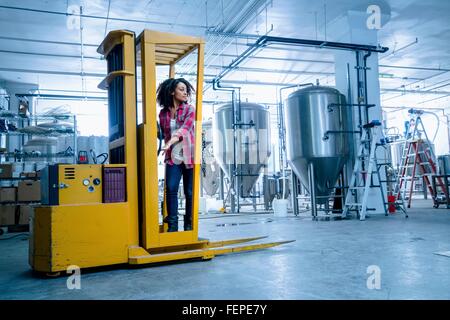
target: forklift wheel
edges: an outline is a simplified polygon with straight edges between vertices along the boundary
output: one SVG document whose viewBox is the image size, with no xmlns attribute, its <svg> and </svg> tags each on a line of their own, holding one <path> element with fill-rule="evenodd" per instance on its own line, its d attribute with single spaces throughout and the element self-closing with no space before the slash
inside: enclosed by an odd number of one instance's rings
<svg viewBox="0 0 450 320">
<path fill-rule="evenodd" d="M 202 257 L 201 260 L 204 261 L 210 261 L 214 258 L 212 257 Z"/>
<path fill-rule="evenodd" d="M 45 273 L 45 276 L 51 278 L 55 278 L 60 276 L 61 274 L 61 272 L 49 272 Z"/>
<path fill-rule="evenodd" d="M 435 208 L 439 208 L 439 204 L 437 203 L 432 206 Z"/>
<path fill-rule="evenodd" d="M 3 235 L 4 231 L 1 227 L 0 230 L 0 236 Z"/>
</svg>

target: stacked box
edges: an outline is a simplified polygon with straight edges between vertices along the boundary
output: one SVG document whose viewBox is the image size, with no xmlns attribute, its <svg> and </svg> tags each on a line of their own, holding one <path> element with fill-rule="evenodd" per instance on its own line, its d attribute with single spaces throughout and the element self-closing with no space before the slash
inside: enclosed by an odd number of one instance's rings
<svg viewBox="0 0 450 320">
<path fill-rule="evenodd" d="M 17 189 L 14 187 L 1 187 L 0 190 L 0 201 L 1 203 L 8 202 L 16 202 L 17 200 Z"/>
<path fill-rule="evenodd" d="M 16 210 L 17 206 L 13 205 L 2 205 L 4 206 L 0 206 L 0 226 L 3 226 L 14 225 L 16 221 Z"/>
<path fill-rule="evenodd" d="M 34 210 L 34 207 L 25 205 L 21 205 L 20 207 L 20 211 L 18 224 L 22 225 L 29 224 L 29 220 Z"/>
<path fill-rule="evenodd" d="M 20 181 L 18 185 L 18 194 L 17 198 L 18 202 L 29 202 L 34 201 L 39 202 L 41 199 L 41 194 L 40 181 L 30 180 L 23 180 L 25 181 Z"/>
<path fill-rule="evenodd" d="M 0 164 L 0 178 L 12 178 L 13 176 L 13 164 Z"/>
</svg>

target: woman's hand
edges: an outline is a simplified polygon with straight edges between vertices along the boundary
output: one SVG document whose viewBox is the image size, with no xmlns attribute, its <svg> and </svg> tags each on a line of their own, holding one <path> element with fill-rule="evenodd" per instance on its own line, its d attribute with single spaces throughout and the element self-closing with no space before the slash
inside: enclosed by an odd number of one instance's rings
<svg viewBox="0 0 450 320">
<path fill-rule="evenodd" d="M 170 148 L 173 144 L 179 141 L 179 138 L 175 136 L 173 137 L 166 143 L 162 149 L 162 155 L 164 155 Z"/>
</svg>

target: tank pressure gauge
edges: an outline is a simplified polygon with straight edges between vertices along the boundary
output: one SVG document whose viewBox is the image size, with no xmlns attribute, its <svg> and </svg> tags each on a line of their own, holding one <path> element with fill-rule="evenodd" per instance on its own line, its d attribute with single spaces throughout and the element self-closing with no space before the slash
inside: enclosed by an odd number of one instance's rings
<svg viewBox="0 0 450 320">
<path fill-rule="evenodd" d="M 90 180 L 88 179 L 84 179 L 83 181 L 83 185 L 86 186 L 88 186 L 90 184 Z"/>
<path fill-rule="evenodd" d="M 95 178 L 93 181 L 93 184 L 97 186 L 98 185 L 102 182 L 101 181 L 99 178 Z"/>
</svg>

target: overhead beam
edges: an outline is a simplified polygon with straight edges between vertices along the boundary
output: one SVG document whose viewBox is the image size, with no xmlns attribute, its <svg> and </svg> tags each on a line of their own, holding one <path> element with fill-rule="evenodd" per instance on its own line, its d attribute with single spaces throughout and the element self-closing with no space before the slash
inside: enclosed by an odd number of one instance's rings
<svg viewBox="0 0 450 320">
<path fill-rule="evenodd" d="M 16 41 L 29 42 L 40 43 L 44 43 L 62 45 L 81 46 L 81 42 L 66 42 L 50 40 L 33 39 L 14 37 L 0 36 L 0 39 L 5 40 Z M 100 44 L 84 44 L 83 42 L 83 46 L 93 47 L 97 48 Z"/>
<path fill-rule="evenodd" d="M 51 74 L 56 75 L 75 76 L 94 77 L 99 78 L 103 78 L 107 75 L 106 74 L 100 73 L 90 73 L 72 72 L 64 71 L 44 70 L 28 69 L 8 68 L 4 68 L 0 67 L 0 71 L 9 72 L 27 73 L 38 74 Z"/>
<path fill-rule="evenodd" d="M 44 56 L 62 58 L 73 58 L 80 59 L 82 55 L 72 55 L 56 54 L 44 53 L 30 52 L 18 51 L 4 50 L 0 50 L 0 53 L 16 54 L 29 55 Z M 97 57 L 89 56 L 83 56 L 84 60 L 85 59 L 104 60 L 99 56 Z"/>
<path fill-rule="evenodd" d="M 171 22 L 165 22 L 139 19 L 119 18 L 107 16 L 101 16 L 81 14 L 72 13 L 55 11 L 34 9 L 21 7 L 8 6 L 0 5 L 0 8 L 18 11 L 22 11 L 46 14 L 60 15 L 68 17 L 71 16 L 85 18 L 103 20 L 112 21 L 129 22 L 146 24 L 163 25 L 172 27 L 177 26 L 191 28 L 195 28 L 206 29 L 209 27 L 204 25 L 182 24 Z"/>
</svg>

